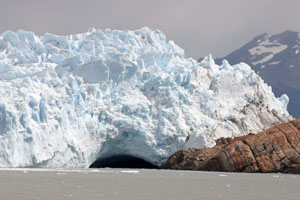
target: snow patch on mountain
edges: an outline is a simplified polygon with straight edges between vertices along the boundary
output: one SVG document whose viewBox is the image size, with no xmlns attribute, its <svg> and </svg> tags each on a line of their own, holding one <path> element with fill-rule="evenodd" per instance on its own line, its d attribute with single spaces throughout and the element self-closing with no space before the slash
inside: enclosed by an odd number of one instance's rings
<svg viewBox="0 0 300 200">
<path fill-rule="evenodd" d="M 280 63 L 279 61 L 274 61 L 276 62 L 267 63 L 270 65 L 276 65 Z"/>
<path fill-rule="evenodd" d="M 166 36 L 158 30 L 143 28 L 135 31 L 103 30 L 90 29 L 87 33 L 65 36 L 49 34 L 38 36 L 33 33 L 20 30 L 16 32 L 6 31 L 0 37 L 0 167 L 89 167 L 96 159 L 125 154 L 141 158 L 158 166 L 175 152 L 181 149 L 193 147 L 197 148 L 214 145 L 215 138 L 228 137 L 258 132 L 273 125 L 290 119 L 287 109 L 289 98 L 285 95 L 277 99 L 268 85 L 245 63 L 231 66 L 226 60 L 220 65 L 216 65 L 211 55 L 205 58 L 201 63 L 184 57 L 184 51 L 172 41 L 166 41 Z"/>
<path fill-rule="evenodd" d="M 273 58 L 275 54 L 277 54 L 283 51 L 288 48 L 288 45 L 284 45 L 280 43 L 277 41 L 270 41 L 270 36 L 268 35 L 267 34 L 264 38 L 264 40 L 258 40 L 258 45 L 248 50 L 249 52 L 253 57 L 254 58 L 259 55 L 266 55 L 259 60 L 255 61 L 252 62 L 253 65 L 262 64 L 267 62 Z"/>
<path fill-rule="evenodd" d="M 255 62 L 252 62 L 253 65 L 262 64 L 272 59 L 273 58 L 273 54 L 270 54 L 261 59 Z"/>
<path fill-rule="evenodd" d="M 262 41 L 258 46 L 251 49 L 249 49 L 250 54 L 255 55 L 266 53 L 269 53 L 276 54 L 284 50 L 289 46 L 287 45 L 283 45 L 279 43 L 277 43 L 266 41 Z"/>
</svg>

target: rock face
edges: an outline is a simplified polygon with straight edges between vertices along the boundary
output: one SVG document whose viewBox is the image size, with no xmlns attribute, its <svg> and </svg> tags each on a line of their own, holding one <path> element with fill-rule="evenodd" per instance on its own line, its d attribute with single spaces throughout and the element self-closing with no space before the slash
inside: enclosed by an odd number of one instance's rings
<svg viewBox="0 0 300 200">
<path fill-rule="evenodd" d="M 298 119 L 288 123 L 284 123 L 273 127 L 257 134 L 251 134 L 233 139 L 229 138 L 222 138 L 216 141 L 217 144 L 213 148 L 194 149 L 182 150 L 172 155 L 167 162 L 162 165 L 162 168 L 167 169 L 193 170 L 214 171 L 243 172 L 266 172 L 300 173 L 300 119 Z"/>
</svg>

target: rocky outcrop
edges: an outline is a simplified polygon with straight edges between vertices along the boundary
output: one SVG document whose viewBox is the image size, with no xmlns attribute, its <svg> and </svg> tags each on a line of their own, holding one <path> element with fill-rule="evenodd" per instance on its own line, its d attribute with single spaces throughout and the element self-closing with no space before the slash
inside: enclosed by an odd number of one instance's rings
<svg viewBox="0 0 300 200">
<path fill-rule="evenodd" d="M 275 126 L 260 133 L 234 138 L 222 138 L 216 141 L 216 145 L 212 148 L 192 149 L 182 150 L 172 155 L 162 166 L 162 168 L 167 169 L 193 170 L 210 171 L 246 172 L 271 172 L 294 173 L 300 173 L 300 119 L 298 119 L 293 121 Z"/>
</svg>

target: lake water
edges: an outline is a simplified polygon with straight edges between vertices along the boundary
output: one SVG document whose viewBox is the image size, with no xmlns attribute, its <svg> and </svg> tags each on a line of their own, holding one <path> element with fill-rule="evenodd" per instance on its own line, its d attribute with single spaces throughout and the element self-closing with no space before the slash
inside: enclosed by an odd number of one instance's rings
<svg viewBox="0 0 300 200">
<path fill-rule="evenodd" d="M 96 199 L 107 200 L 121 199 L 128 200 L 166 200 L 170 199 L 175 200 L 218 200 L 230 200 L 300 200 L 300 175 L 272 174 L 257 174 L 235 173 L 183 171 L 163 170 L 129 169 L 33 169 L 0 169 L 0 200 L 63 200 L 67 199 L 78 200 L 92 200 Z"/>
</svg>

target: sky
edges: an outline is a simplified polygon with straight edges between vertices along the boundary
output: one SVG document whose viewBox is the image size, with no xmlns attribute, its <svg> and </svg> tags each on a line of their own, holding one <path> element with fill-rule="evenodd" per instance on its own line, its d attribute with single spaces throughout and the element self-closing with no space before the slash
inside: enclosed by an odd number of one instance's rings
<svg viewBox="0 0 300 200">
<path fill-rule="evenodd" d="M 47 32 L 60 35 L 72 34 L 85 32 L 92 27 L 103 29 L 107 28 L 125 30 L 134 30 L 146 26 L 152 29 L 159 29 L 166 35 L 168 40 L 173 40 L 177 44 L 184 49 L 187 57 L 199 58 L 205 56 L 210 53 L 215 57 L 222 57 L 239 48 L 248 42 L 256 36 L 265 33 L 274 34 L 289 30 L 300 31 L 300 0 L 0 0 L 0 33 L 10 30 L 15 31 L 21 29 L 34 32 L 40 36 Z"/>
</svg>

